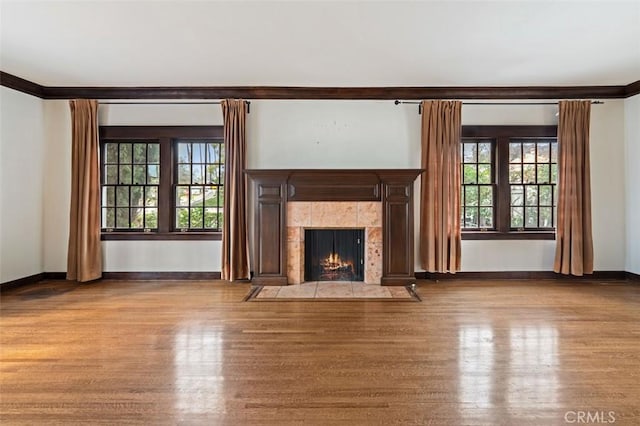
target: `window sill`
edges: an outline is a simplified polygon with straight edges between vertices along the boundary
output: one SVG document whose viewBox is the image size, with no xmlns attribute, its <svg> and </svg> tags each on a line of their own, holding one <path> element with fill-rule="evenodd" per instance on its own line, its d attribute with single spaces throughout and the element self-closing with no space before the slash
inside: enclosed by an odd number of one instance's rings
<svg viewBox="0 0 640 426">
<path fill-rule="evenodd" d="M 506 233 L 494 231 L 462 231 L 461 236 L 462 240 L 555 240 L 555 231 L 515 231 Z"/>
<path fill-rule="evenodd" d="M 101 237 L 101 241 L 120 240 L 189 240 L 222 240 L 222 232 L 183 232 L 161 233 L 157 233 L 151 232 L 147 233 L 141 232 L 102 232 Z"/>
</svg>

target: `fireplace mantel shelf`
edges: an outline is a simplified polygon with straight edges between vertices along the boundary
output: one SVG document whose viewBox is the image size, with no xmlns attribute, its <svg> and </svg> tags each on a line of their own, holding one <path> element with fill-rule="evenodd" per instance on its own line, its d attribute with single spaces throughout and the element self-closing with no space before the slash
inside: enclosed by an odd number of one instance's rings
<svg viewBox="0 0 640 426">
<path fill-rule="evenodd" d="M 244 171 L 255 183 L 254 203 L 255 207 L 255 256 L 254 283 L 264 285 L 287 285 L 286 211 L 288 202 L 303 201 L 377 201 L 382 203 L 383 221 L 382 225 L 383 241 L 383 252 L 382 285 L 404 285 L 414 280 L 414 266 L 413 183 L 424 170 L 420 169 L 255 169 Z"/>
</svg>

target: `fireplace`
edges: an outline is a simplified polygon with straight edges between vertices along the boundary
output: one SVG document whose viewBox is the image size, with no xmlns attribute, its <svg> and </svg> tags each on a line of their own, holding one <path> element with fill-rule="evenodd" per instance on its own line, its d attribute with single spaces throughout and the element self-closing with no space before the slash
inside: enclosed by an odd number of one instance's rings
<svg viewBox="0 0 640 426">
<path fill-rule="evenodd" d="M 363 229 L 365 234 L 364 261 L 364 281 L 369 284 L 396 285 L 405 285 L 414 281 L 414 258 L 413 183 L 423 170 L 419 169 L 351 169 L 347 170 L 329 169 L 299 170 L 289 169 L 272 169 L 268 170 L 244 170 L 254 183 L 254 213 L 253 226 L 254 232 L 253 283 L 260 285 L 283 285 L 304 282 L 304 230 L 323 228 Z"/>
<path fill-rule="evenodd" d="M 304 281 L 364 281 L 364 229 L 305 229 L 304 266 Z"/>
</svg>

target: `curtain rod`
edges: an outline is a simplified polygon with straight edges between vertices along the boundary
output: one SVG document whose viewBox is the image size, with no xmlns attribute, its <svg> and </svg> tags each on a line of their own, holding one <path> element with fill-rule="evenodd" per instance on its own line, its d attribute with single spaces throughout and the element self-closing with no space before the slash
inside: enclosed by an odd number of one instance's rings
<svg viewBox="0 0 640 426">
<path fill-rule="evenodd" d="M 560 102 L 463 102 L 463 105 L 523 105 L 558 105 Z M 395 105 L 404 104 L 415 104 L 419 105 L 422 103 L 419 101 L 403 101 L 395 100 L 394 103 Z M 592 104 L 604 104 L 604 101 L 591 101 Z"/>
<path fill-rule="evenodd" d="M 192 101 L 188 102 L 172 101 L 152 101 L 148 102 L 138 101 L 110 101 L 105 102 L 99 102 L 99 105 L 218 105 L 222 103 L 219 101 Z M 247 106 L 247 113 L 250 113 L 250 101 L 244 101 Z"/>
<path fill-rule="evenodd" d="M 530 105 L 558 105 L 560 102 L 463 102 L 463 105 L 511 105 L 515 106 Z M 407 104 L 418 105 L 418 113 L 421 114 L 422 112 L 422 106 L 421 101 L 405 101 L 395 100 L 394 103 L 396 105 L 403 104 Z M 602 101 L 591 101 L 591 105 L 592 104 L 600 105 L 605 103 Z"/>
</svg>

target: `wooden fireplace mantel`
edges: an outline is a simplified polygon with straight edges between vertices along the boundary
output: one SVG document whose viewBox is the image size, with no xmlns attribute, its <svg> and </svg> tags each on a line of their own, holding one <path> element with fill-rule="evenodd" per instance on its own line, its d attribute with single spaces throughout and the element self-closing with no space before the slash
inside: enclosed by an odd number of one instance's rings
<svg viewBox="0 0 640 426">
<path fill-rule="evenodd" d="M 414 280 L 414 250 L 413 183 L 424 170 L 420 169 L 257 169 L 244 171 L 255 183 L 254 205 L 255 219 L 254 227 L 255 237 L 254 241 L 255 249 L 253 282 L 259 285 L 287 285 L 286 223 L 287 201 L 381 201 L 383 214 L 383 263 L 381 284 L 386 285 L 405 285 Z"/>
</svg>

